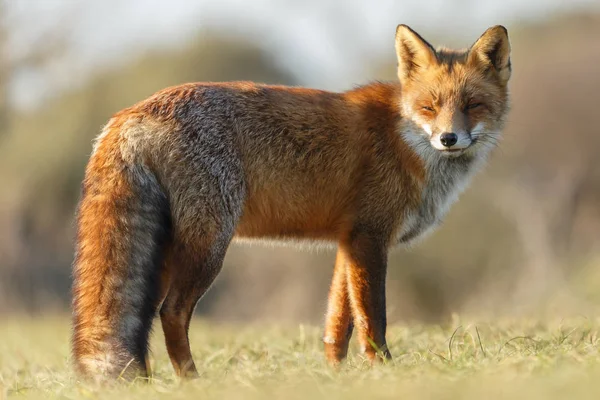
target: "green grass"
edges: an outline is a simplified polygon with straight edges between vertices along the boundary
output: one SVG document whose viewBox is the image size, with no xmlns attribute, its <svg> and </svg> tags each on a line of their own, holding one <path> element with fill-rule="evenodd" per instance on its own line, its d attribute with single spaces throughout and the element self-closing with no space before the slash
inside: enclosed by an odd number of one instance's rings
<svg viewBox="0 0 600 400">
<path fill-rule="evenodd" d="M 202 378 L 189 382 L 181 382 L 175 377 L 168 359 L 158 326 L 152 342 L 154 377 L 149 381 L 123 382 L 103 387 L 78 381 L 69 366 L 69 320 L 65 317 L 3 319 L 0 323 L 0 397 L 51 398 L 148 399 L 152 398 L 245 399 L 362 399 L 381 398 L 398 399 L 560 399 L 600 398 L 599 337 L 600 321 L 583 318 L 561 321 L 510 320 L 479 322 L 461 321 L 457 318 L 447 326 L 411 324 L 391 326 L 388 331 L 389 346 L 395 358 L 390 364 L 372 367 L 352 348 L 348 361 L 339 372 L 332 371 L 324 362 L 319 328 L 302 326 L 288 327 L 253 325 L 216 325 L 207 321 L 194 321 L 190 333 L 195 359 Z"/>
</svg>

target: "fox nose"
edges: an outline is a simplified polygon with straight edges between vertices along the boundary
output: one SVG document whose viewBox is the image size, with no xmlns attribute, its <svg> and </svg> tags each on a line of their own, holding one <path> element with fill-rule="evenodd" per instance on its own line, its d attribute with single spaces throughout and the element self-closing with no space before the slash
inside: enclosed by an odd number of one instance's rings
<svg viewBox="0 0 600 400">
<path fill-rule="evenodd" d="M 454 133 L 442 133 L 440 137 L 440 141 L 444 147 L 451 147 L 456 144 L 458 140 L 458 136 Z"/>
</svg>

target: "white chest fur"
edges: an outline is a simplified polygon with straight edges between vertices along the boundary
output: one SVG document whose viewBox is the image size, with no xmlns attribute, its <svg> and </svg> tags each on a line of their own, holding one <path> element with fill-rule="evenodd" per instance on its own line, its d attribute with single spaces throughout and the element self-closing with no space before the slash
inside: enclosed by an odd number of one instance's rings
<svg viewBox="0 0 600 400">
<path fill-rule="evenodd" d="M 397 244 L 411 244 L 423 238 L 440 224 L 453 203 L 455 202 L 466 187 L 474 174 L 479 168 L 483 160 L 476 158 L 461 158 L 454 159 L 441 157 L 428 158 L 426 165 L 427 170 L 426 181 L 421 196 L 421 201 L 418 207 L 407 211 L 397 236 Z"/>
</svg>

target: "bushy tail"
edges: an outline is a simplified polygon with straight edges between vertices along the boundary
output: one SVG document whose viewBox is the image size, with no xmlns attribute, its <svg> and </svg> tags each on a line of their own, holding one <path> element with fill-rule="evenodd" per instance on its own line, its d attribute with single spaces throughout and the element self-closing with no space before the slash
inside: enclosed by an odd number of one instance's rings
<svg viewBox="0 0 600 400">
<path fill-rule="evenodd" d="M 154 175 L 144 166 L 127 164 L 120 157 L 120 153 L 104 154 L 97 150 L 89 162 L 82 190 L 82 196 L 78 211 L 76 253 L 73 271 L 73 353 L 75 365 L 79 372 L 91 377 L 124 376 L 146 373 L 145 361 L 148 349 L 148 338 L 157 303 L 160 268 L 164 243 L 169 233 L 169 210 L 168 201 Z"/>
</svg>

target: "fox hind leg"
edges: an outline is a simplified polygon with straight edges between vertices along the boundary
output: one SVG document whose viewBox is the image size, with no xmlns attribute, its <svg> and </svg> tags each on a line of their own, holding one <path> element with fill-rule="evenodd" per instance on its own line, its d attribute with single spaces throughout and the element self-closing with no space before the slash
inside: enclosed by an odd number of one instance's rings
<svg viewBox="0 0 600 400">
<path fill-rule="evenodd" d="M 168 291 L 160 309 L 160 317 L 164 333 L 167 350 L 173 366 L 178 376 L 192 378 L 198 375 L 191 353 L 188 331 L 190 323 L 196 304 L 208 290 L 217 276 L 221 269 L 226 250 L 232 237 L 232 232 L 221 229 L 217 235 L 206 231 L 195 241 L 176 241 L 168 253 L 164 266 L 169 272 L 169 286 Z"/>
<path fill-rule="evenodd" d="M 206 127 L 200 126 L 187 126 L 182 134 L 182 140 L 175 142 L 171 150 L 171 158 L 180 162 L 168 167 L 167 178 L 170 194 L 173 231 L 171 244 L 166 251 L 163 275 L 169 282 L 163 285 L 166 295 L 159 312 L 168 353 L 176 373 L 183 377 L 197 375 L 190 349 L 188 334 L 189 325 L 196 304 L 208 290 L 221 269 L 226 250 L 233 237 L 236 225 L 241 217 L 246 196 L 245 174 L 233 135 L 223 134 L 224 129 L 233 129 L 233 126 Z M 195 145 L 190 146 L 191 139 Z"/>
</svg>

